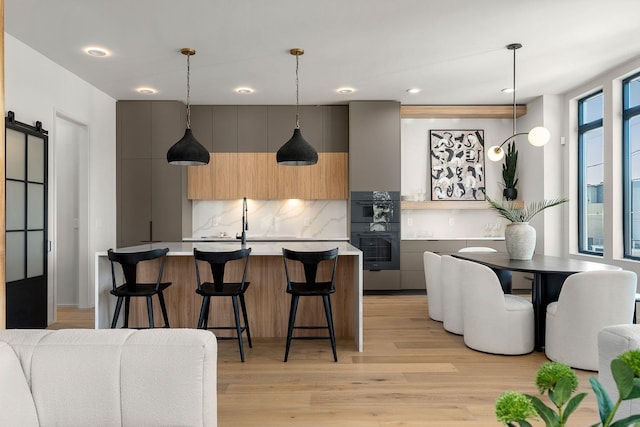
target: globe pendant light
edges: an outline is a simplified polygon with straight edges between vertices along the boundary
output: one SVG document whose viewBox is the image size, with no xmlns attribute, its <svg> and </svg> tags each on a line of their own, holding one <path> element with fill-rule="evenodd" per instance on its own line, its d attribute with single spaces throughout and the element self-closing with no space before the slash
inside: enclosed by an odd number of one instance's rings
<svg viewBox="0 0 640 427">
<path fill-rule="evenodd" d="M 182 54 L 187 56 L 187 100 L 186 104 L 187 120 L 186 130 L 183 137 L 168 150 L 167 155 L 168 164 L 177 165 L 198 166 L 207 165 L 210 159 L 210 155 L 206 148 L 199 143 L 193 135 L 190 125 L 190 56 L 195 55 L 195 50 L 190 48 L 184 48 L 180 50 Z"/>
<path fill-rule="evenodd" d="M 503 145 L 517 136 L 524 135 L 528 135 L 528 140 L 531 145 L 536 146 L 544 146 L 550 139 L 550 132 L 545 128 L 540 126 L 532 128 L 528 133 L 517 133 L 516 128 L 516 100 L 515 96 L 516 92 L 516 50 L 521 48 L 523 46 L 517 42 L 506 46 L 508 49 L 513 51 L 513 104 L 513 130 L 512 135 L 499 145 L 490 147 L 487 152 L 487 158 L 492 161 L 500 161 L 504 156 Z"/>
<path fill-rule="evenodd" d="M 297 166 L 312 165 L 316 164 L 318 160 L 318 156 L 317 152 L 312 145 L 307 142 L 302 136 L 299 124 L 299 89 L 298 66 L 298 57 L 304 53 L 303 49 L 296 48 L 290 50 L 290 54 L 296 56 L 296 127 L 290 140 L 285 143 L 278 151 L 276 157 L 277 163 L 282 165 Z"/>
</svg>

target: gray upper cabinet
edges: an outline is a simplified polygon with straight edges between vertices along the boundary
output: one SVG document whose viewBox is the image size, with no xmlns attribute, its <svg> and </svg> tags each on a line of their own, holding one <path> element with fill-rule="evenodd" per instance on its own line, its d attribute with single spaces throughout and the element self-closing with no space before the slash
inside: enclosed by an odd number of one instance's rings
<svg viewBox="0 0 640 427">
<path fill-rule="evenodd" d="M 323 133 L 323 147 L 322 151 L 327 152 L 349 152 L 349 106 L 322 106 Z"/>
<path fill-rule="evenodd" d="M 191 127 L 194 137 L 207 149 L 208 153 L 213 151 L 213 106 L 192 105 L 190 108 Z"/>
<path fill-rule="evenodd" d="M 118 247 L 135 245 L 151 240 L 180 241 L 182 236 L 182 179 L 183 175 L 181 167 L 171 166 L 166 161 L 166 151 L 183 136 L 186 125 L 186 111 L 183 103 L 175 101 L 118 101 L 116 105 L 117 127 L 116 133 L 117 161 L 117 243 Z"/>
<path fill-rule="evenodd" d="M 296 125 L 296 106 L 268 106 L 268 152 L 277 152 L 279 148 L 291 138 Z M 300 106 L 299 114 L 300 116 L 300 128 L 304 139 L 312 145 L 319 152 L 323 151 L 323 113 L 321 107 L 307 106 Z"/>
<path fill-rule="evenodd" d="M 268 152 L 267 143 L 267 130 L 268 112 L 266 106 L 238 106 L 238 137 L 237 148 L 238 152 Z"/>
<path fill-rule="evenodd" d="M 370 191 L 374 190 L 389 191 L 399 191 L 401 187 L 400 158 L 401 154 L 400 145 L 400 103 L 392 101 L 363 101 L 349 103 L 349 181 L 350 191 Z"/>
<path fill-rule="evenodd" d="M 151 125 L 150 129 L 151 135 L 151 157 L 155 159 L 166 159 L 166 154 L 170 147 L 183 137 L 186 127 L 186 107 L 182 102 L 176 101 L 155 101 L 151 103 Z"/>
<path fill-rule="evenodd" d="M 212 106 L 213 116 L 213 145 L 212 152 L 238 152 L 238 106 Z"/>
</svg>

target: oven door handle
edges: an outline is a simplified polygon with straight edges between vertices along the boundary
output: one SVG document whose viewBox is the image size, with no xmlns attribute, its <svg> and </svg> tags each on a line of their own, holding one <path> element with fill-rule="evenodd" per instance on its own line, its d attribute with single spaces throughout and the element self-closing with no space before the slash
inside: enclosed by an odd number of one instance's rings
<svg viewBox="0 0 640 427">
<path fill-rule="evenodd" d="M 393 235 L 392 233 L 380 232 L 370 231 L 372 232 L 357 232 L 357 234 L 364 235 L 368 237 L 370 236 L 385 237 L 392 237 Z"/>
</svg>

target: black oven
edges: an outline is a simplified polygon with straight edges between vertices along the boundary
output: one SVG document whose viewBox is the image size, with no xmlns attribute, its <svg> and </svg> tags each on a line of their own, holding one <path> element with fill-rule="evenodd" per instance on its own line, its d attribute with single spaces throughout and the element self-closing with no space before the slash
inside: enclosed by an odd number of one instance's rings
<svg viewBox="0 0 640 427">
<path fill-rule="evenodd" d="M 370 192 L 351 192 L 351 244 L 363 251 L 363 269 L 368 270 L 399 270 L 400 266 L 400 192 L 368 191 Z"/>
<path fill-rule="evenodd" d="M 400 267 L 400 254 L 399 223 L 390 223 L 386 231 L 369 231 L 369 224 L 360 223 L 352 224 L 351 235 L 351 244 L 359 248 L 363 253 L 363 268 L 366 270 L 398 270 Z"/>
</svg>

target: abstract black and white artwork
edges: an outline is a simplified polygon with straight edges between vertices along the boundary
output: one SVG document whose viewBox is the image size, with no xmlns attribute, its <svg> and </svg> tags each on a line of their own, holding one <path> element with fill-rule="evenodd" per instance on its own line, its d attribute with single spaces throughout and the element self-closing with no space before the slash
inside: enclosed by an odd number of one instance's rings
<svg viewBox="0 0 640 427">
<path fill-rule="evenodd" d="M 432 200 L 485 200 L 484 138 L 484 130 L 430 130 L 430 139 L 431 189 Z"/>
</svg>

